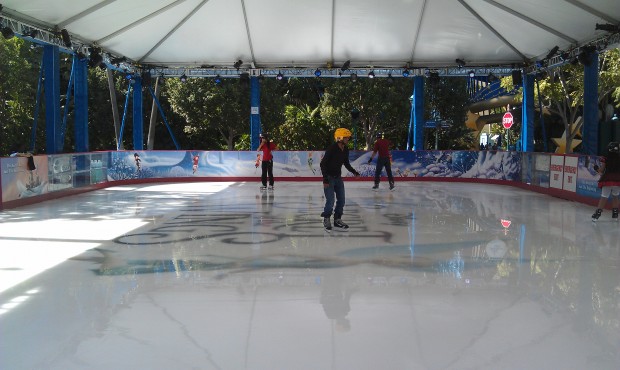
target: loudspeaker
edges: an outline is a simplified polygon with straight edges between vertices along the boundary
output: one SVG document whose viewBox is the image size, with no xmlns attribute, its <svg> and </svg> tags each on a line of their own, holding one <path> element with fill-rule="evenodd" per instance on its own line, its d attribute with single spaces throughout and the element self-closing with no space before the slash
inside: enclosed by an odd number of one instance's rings
<svg viewBox="0 0 620 370">
<path fill-rule="evenodd" d="M 521 85 L 522 83 L 522 74 L 520 70 L 514 70 L 513 69 L 512 74 L 513 85 Z"/>
</svg>

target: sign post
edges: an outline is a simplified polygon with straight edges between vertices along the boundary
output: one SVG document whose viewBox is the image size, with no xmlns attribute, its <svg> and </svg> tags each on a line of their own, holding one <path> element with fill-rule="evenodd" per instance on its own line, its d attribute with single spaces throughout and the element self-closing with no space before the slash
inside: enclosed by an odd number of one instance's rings
<svg viewBox="0 0 620 370">
<path fill-rule="evenodd" d="M 513 126 L 514 122 L 514 118 L 511 112 L 507 111 L 509 112 L 504 113 L 502 120 L 502 124 L 505 129 L 508 130 Z M 510 145 L 509 142 L 509 131 L 506 131 L 507 140 L 506 141 L 506 149 L 508 150 Z"/>
</svg>

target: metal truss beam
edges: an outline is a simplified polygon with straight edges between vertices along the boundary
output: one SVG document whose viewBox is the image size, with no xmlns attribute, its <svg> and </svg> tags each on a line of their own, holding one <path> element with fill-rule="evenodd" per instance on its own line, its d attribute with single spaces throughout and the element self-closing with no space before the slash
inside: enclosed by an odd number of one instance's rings
<svg viewBox="0 0 620 370">
<path fill-rule="evenodd" d="M 381 68 L 353 68 L 343 71 L 339 69 L 318 69 L 321 73 L 318 78 L 351 78 L 353 74 L 358 78 L 369 78 L 369 73 L 373 72 L 375 78 L 411 78 L 415 76 L 428 76 L 431 72 L 436 73 L 440 76 L 453 77 L 468 77 L 472 70 L 476 76 L 487 76 L 491 74 L 498 76 L 510 75 L 515 68 L 498 66 L 499 67 L 481 67 L 459 68 L 455 67 L 439 68 L 417 68 L 407 69 L 408 73 L 407 77 L 403 76 L 404 68 L 389 69 Z M 279 74 L 284 78 L 296 77 L 301 78 L 317 78 L 316 73 L 317 69 L 307 68 L 256 69 L 198 68 L 151 68 L 144 66 L 153 75 L 168 78 L 180 77 L 184 75 L 188 78 L 241 78 L 244 73 L 249 77 L 277 78 Z"/>
</svg>

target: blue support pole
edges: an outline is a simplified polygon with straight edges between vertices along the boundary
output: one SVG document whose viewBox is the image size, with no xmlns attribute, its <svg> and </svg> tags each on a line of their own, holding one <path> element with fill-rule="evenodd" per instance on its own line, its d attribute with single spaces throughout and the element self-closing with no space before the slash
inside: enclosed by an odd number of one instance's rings
<svg viewBox="0 0 620 370">
<path fill-rule="evenodd" d="M 140 76 L 134 76 L 133 83 L 133 146 L 135 150 L 144 150 L 144 137 L 143 132 L 144 130 L 143 115 L 142 82 Z"/>
<path fill-rule="evenodd" d="M 534 115 L 535 111 L 534 100 L 534 88 L 535 76 L 530 74 L 525 74 L 523 77 L 523 96 L 522 111 L 521 134 L 521 143 L 523 152 L 534 152 Z"/>
<path fill-rule="evenodd" d="M 598 139 L 599 133 L 598 110 L 598 53 L 594 52 L 590 54 L 590 63 L 584 67 L 584 105 L 582 137 L 583 138 L 582 145 L 584 154 L 594 155 L 598 155 Z"/>
<path fill-rule="evenodd" d="M 61 123 L 60 108 L 60 96 L 59 47 L 52 45 L 44 45 L 43 50 L 44 78 L 44 85 L 46 120 L 46 154 L 56 154 L 60 152 L 61 145 L 60 128 Z"/>
<path fill-rule="evenodd" d="M 413 150 L 424 150 L 424 78 L 421 76 L 414 76 L 414 86 L 412 104 L 411 110 L 412 109 L 410 121 L 410 130 L 413 134 L 412 140 Z"/>
<path fill-rule="evenodd" d="M 75 57 L 72 62 L 72 66 L 69 80 L 65 96 L 66 97 L 65 102 L 64 110 L 61 121 L 60 135 L 61 139 L 61 145 L 60 150 L 64 149 L 64 145 L 66 134 L 67 121 L 68 117 L 68 113 L 72 95 L 74 81 L 75 61 Z"/>
<path fill-rule="evenodd" d="M 252 76 L 250 79 L 250 103 L 251 107 L 250 124 L 250 140 L 251 150 L 257 150 L 260 142 L 259 137 L 261 130 L 260 107 L 260 82 L 258 77 Z"/>
<path fill-rule="evenodd" d="M 123 114 L 120 131 L 120 134 L 117 146 L 117 150 L 120 150 L 120 145 L 123 141 L 123 136 L 126 119 L 126 116 L 129 103 L 129 99 L 131 95 L 132 91 L 132 82 L 130 81 L 126 95 L 126 99 L 125 101 Z"/>
<path fill-rule="evenodd" d="M 181 149 L 180 148 L 172 131 L 170 126 L 167 121 L 163 110 L 159 101 L 150 87 L 148 87 L 148 89 L 156 105 L 169 132 L 177 150 Z"/>
<path fill-rule="evenodd" d="M 80 59 L 78 55 L 74 55 L 74 72 L 75 76 L 74 85 L 75 131 L 75 147 L 76 152 L 89 152 L 88 120 L 88 67 L 86 59 Z"/>
</svg>

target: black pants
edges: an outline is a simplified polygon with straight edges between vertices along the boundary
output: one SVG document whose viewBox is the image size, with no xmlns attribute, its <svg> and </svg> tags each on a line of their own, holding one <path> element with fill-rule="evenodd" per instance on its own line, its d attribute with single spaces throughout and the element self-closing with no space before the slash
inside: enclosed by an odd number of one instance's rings
<svg viewBox="0 0 620 370">
<path fill-rule="evenodd" d="M 379 184 L 380 180 L 381 173 L 384 167 L 386 171 L 388 178 L 389 183 L 392 184 L 394 183 L 393 175 L 392 175 L 390 159 L 389 157 L 378 157 L 376 167 L 375 176 L 374 180 L 375 184 Z"/>
<path fill-rule="evenodd" d="M 267 177 L 269 180 L 269 185 L 272 186 L 274 185 L 273 168 L 273 160 L 269 160 L 267 161 L 262 161 L 261 167 L 262 171 L 261 179 L 262 183 L 263 186 L 267 186 Z"/>
</svg>

